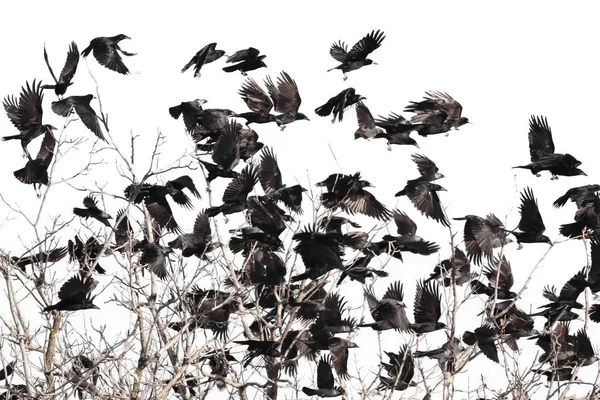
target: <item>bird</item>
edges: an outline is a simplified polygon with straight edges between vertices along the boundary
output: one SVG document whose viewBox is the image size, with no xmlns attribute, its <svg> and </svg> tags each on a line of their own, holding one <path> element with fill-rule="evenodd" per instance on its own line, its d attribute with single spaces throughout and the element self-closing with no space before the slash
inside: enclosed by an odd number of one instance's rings
<svg viewBox="0 0 600 400">
<path fill-rule="evenodd" d="M 249 48 L 237 51 L 225 61 L 228 63 L 238 63 L 223 68 L 224 71 L 229 73 L 236 71 L 240 71 L 242 75 L 247 76 L 247 72 L 268 66 L 263 61 L 266 55 L 261 55 L 259 50 L 250 46 Z"/>
<path fill-rule="evenodd" d="M 600 190 L 600 185 L 596 184 L 584 185 L 586 186 L 575 187 L 570 189 L 563 195 L 558 198 L 553 202 L 553 207 L 558 208 L 563 207 L 569 199 L 576 204 L 578 209 L 582 208 L 586 203 L 593 201 L 597 194 Z"/>
<path fill-rule="evenodd" d="M 216 49 L 217 43 L 213 42 L 201 48 L 182 69 L 181 72 L 182 73 L 186 72 L 190 67 L 194 66 L 194 77 L 198 79 L 201 75 L 200 71 L 203 66 L 207 64 L 211 63 L 219 59 L 225 55 L 225 51 Z"/>
<path fill-rule="evenodd" d="M 460 338 L 452 337 L 439 348 L 437 349 L 425 351 L 415 351 L 413 355 L 416 358 L 427 357 L 437 359 L 439 365 L 443 372 L 450 371 L 455 371 L 454 364 L 458 356 L 465 350 L 461 343 Z"/>
<path fill-rule="evenodd" d="M 431 134 L 447 133 L 452 128 L 458 129 L 461 126 L 470 122 L 468 118 L 462 116 L 462 105 L 448 94 L 438 91 L 427 91 L 423 101 L 419 102 L 411 102 L 405 109 L 406 112 L 410 112 L 415 114 L 411 119 L 412 124 L 423 124 L 427 128 L 418 130 L 418 134 L 425 137 Z"/>
<path fill-rule="evenodd" d="M 468 215 L 464 217 L 457 217 L 452 219 L 457 220 L 466 220 L 465 224 L 463 234 L 467 255 L 470 261 L 477 265 L 481 265 L 484 256 L 489 263 L 493 258 L 493 249 L 501 247 L 512 242 L 501 221 L 495 215 L 490 213 L 484 218 L 474 215 Z"/>
<path fill-rule="evenodd" d="M 162 245 L 156 243 L 147 243 L 143 244 L 142 254 L 139 260 L 139 265 L 147 265 L 148 269 L 161 279 L 163 280 L 167 278 L 168 274 L 167 265 L 168 255 L 174 251 L 170 248 Z"/>
<path fill-rule="evenodd" d="M 347 80 L 347 74 L 352 71 L 357 70 L 367 65 L 376 64 L 372 60 L 367 58 L 369 54 L 380 47 L 385 37 L 385 33 L 379 30 L 374 30 L 365 36 L 348 51 L 347 45 L 341 41 L 333 43 L 330 49 L 330 55 L 337 61 L 341 63 L 337 66 L 328 70 L 327 72 L 337 69 L 341 70 L 343 73 L 343 81 Z"/>
<path fill-rule="evenodd" d="M 52 161 L 56 144 L 56 139 L 51 131 L 47 131 L 44 135 L 40 149 L 35 159 L 29 160 L 23 168 L 17 170 L 13 173 L 16 179 L 25 184 L 32 184 L 36 192 L 43 185 L 49 185 L 49 180 L 48 169 Z"/>
<path fill-rule="evenodd" d="M 414 375 L 414 361 L 412 353 L 406 344 L 401 346 L 399 353 L 385 352 L 389 359 L 389 363 L 382 363 L 383 369 L 385 369 L 389 377 L 380 375 L 380 382 L 379 389 L 392 389 L 400 391 L 404 391 L 409 387 L 416 386 L 416 383 L 412 379 Z"/>
<path fill-rule="evenodd" d="M 137 54 L 133 53 L 129 53 L 121 49 L 119 45 L 119 42 L 125 39 L 132 39 L 124 34 L 120 34 L 112 37 L 97 37 L 91 40 L 90 44 L 80 53 L 85 59 L 93 50 L 93 55 L 101 65 L 109 69 L 124 75 L 129 74 L 129 70 L 125 65 L 119 52 L 126 56 L 133 56 Z"/>
<path fill-rule="evenodd" d="M 305 269 L 304 273 L 291 277 L 291 282 L 295 282 L 301 280 L 309 278 L 314 280 L 334 269 L 343 269 L 342 257 L 344 253 L 342 244 L 337 235 L 320 232 L 313 226 L 307 226 L 291 238 L 299 243 L 294 247 L 294 251 L 301 256 Z"/>
<path fill-rule="evenodd" d="M 309 396 L 318 396 L 324 398 L 336 397 L 345 394 L 345 390 L 340 387 L 335 386 L 335 382 L 330 363 L 330 359 L 324 356 L 319 361 L 317 369 L 317 389 L 305 387 L 302 388 L 303 393 Z"/>
<path fill-rule="evenodd" d="M 496 363 L 499 363 L 498 350 L 496 346 L 496 341 L 501 338 L 501 334 L 499 328 L 491 324 L 485 324 L 477 328 L 476 328 L 474 332 L 469 331 L 465 331 L 463 335 L 463 341 L 470 346 L 477 344 L 482 353 L 489 359 Z"/>
<path fill-rule="evenodd" d="M 115 220 L 115 226 L 113 227 L 116 246 L 112 249 L 122 252 L 133 249 L 140 242 L 134 238 L 135 234 L 130 223 L 129 218 L 124 209 L 122 209 L 117 212 Z"/>
<path fill-rule="evenodd" d="M 335 96 L 330 98 L 325 104 L 315 109 L 315 113 L 323 117 L 327 116 L 333 113 L 332 123 L 335 123 L 336 117 L 340 123 L 343 119 L 343 114 L 346 109 L 352 105 L 366 99 L 366 97 L 356 94 L 355 89 L 351 87 L 342 91 Z"/>
<path fill-rule="evenodd" d="M 82 242 L 78 235 L 75 235 L 74 241 L 69 240 L 67 246 L 70 257 L 69 262 L 73 262 L 74 258 L 79 263 L 80 269 L 80 273 L 87 275 L 92 267 L 94 265 L 94 271 L 100 274 L 105 274 L 106 272 L 104 268 L 99 264 L 98 260 L 104 246 L 94 236 L 90 236 L 85 243 Z M 104 255 L 107 255 L 111 252 L 107 249 L 105 249 Z"/>
<path fill-rule="evenodd" d="M 73 311 L 89 309 L 100 309 L 93 302 L 95 298 L 91 296 L 91 293 L 99 283 L 92 278 L 77 274 L 68 279 L 61 287 L 58 294 L 59 302 L 53 305 L 48 306 L 44 308 L 43 312 L 54 311 Z"/>
<path fill-rule="evenodd" d="M 58 247 L 50 251 L 45 252 L 41 251 L 35 254 L 27 256 L 23 256 L 19 257 L 14 256 L 10 257 L 14 264 L 24 272 L 26 272 L 26 266 L 31 265 L 35 263 L 53 263 L 59 261 L 66 256 L 68 252 L 67 247 Z"/>
<path fill-rule="evenodd" d="M 482 274 L 487 277 L 488 281 L 487 286 L 478 280 L 471 281 L 471 287 L 474 293 L 479 294 L 484 294 L 490 297 L 495 297 L 500 300 L 506 300 L 515 298 L 518 295 L 510 290 L 514 284 L 514 280 L 510 263 L 503 254 L 500 258 L 495 257 L 491 264 L 484 267 Z"/>
<path fill-rule="evenodd" d="M 247 208 L 246 200 L 248 196 L 258 182 L 258 175 L 256 167 L 252 164 L 246 166 L 242 171 L 239 176 L 235 177 L 228 185 L 225 190 L 222 197 L 223 204 L 219 206 L 210 207 L 205 210 L 206 215 L 209 217 L 213 217 L 221 213 L 227 215 L 243 211 Z"/>
<path fill-rule="evenodd" d="M 56 114 L 66 118 L 74 112 L 76 112 L 79 117 L 86 127 L 100 139 L 105 141 L 107 141 L 104 136 L 100 124 L 100 119 L 90 105 L 91 100 L 95 98 L 95 96 L 91 94 L 83 96 L 71 96 L 58 101 L 53 102 L 51 106 L 52 109 Z"/>
<path fill-rule="evenodd" d="M 270 96 L 273 101 L 274 109 L 281 113 L 275 117 L 275 121 L 280 127 L 282 131 L 285 129 L 286 125 L 298 120 L 310 120 L 306 115 L 298 111 L 302 102 L 296 82 L 292 79 L 290 75 L 284 71 L 281 71 L 281 75 L 277 77 L 277 85 L 274 84 L 270 76 L 267 76 L 265 82 Z"/>
<path fill-rule="evenodd" d="M 206 254 L 215 250 L 221 243 L 212 243 L 212 233 L 209 220 L 207 216 L 204 212 L 200 212 L 196 218 L 193 229 L 193 233 L 180 235 L 174 240 L 168 243 L 168 246 L 172 248 L 181 249 L 183 257 L 190 257 L 193 255 L 202 259 L 207 259 Z"/>
<path fill-rule="evenodd" d="M 439 191 L 446 191 L 446 189 L 439 185 L 425 180 L 414 180 L 407 182 L 406 186 L 400 191 L 395 194 L 396 197 L 406 195 L 417 209 L 424 215 L 439 222 L 444 226 L 449 227 L 449 222 L 448 220 L 437 193 Z"/>
<path fill-rule="evenodd" d="M 43 107 L 42 109 L 43 91 L 40 81 L 37 85 L 35 79 L 31 85 L 27 81 L 25 87 L 22 88 L 18 103 L 14 96 L 8 96 L 4 98 L 3 105 L 6 112 L 13 125 L 18 129 L 20 133 L 16 135 L 4 136 L 2 141 L 13 140 L 20 140 L 24 153 L 30 162 L 33 159 L 27 149 L 27 145 L 34 139 L 47 133 L 52 135 L 56 128 L 51 125 L 46 124 L 42 124 Z"/>
<path fill-rule="evenodd" d="M 552 241 L 546 236 L 542 234 L 545 232 L 545 226 L 536 201 L 531 188 L 527 187 L 521 194 L 521 203 L 519 209 L 521 217 L 518 227 L 519 231 L 508 231 L 516 237 L 520 249 L 522 247 L 521 243 L 547 243 L 552 245 Z"/>
<path fill-rule="evenodd" d="M 281 352 L 277 349 L 279 346 L 279 342 L 275 341 L 263 340 L 246 340 L 242 341 L 234 341 L 234 343 L 246 345 L 248 346 L 247 348 L 248 352 L 244 358 L 242 362 L 242 367 L 247 368 L 253 359 L 259 356 L 270 357 L 281 357 Z"/>
<path fill-rule="evenodd" d="M 529 122 L 529 130 L 528 134 L 531 163 L 526 165 L 513 167 L 513 168 L 528 169 L 535 175 L 539 177 L 541 171 L 548 171 L 551 175 L 551 180 L 557 180 L 559 175 L 564 176 L 576 176 L 581 175 L 588 176 L 582 170 L 578 168 L 582 163 L 570 154 L 555 153 L 555 148 L 551 130 L 546 117 L 532 115 Z"/>
<path fill-rule="evenodd" d="M 358 128 L 354 134 L 354 140 L 361 138 L 369 140 L 373 138 L 378 137 L 378 135 L 384 135 L 385 133 L 383 130 L 376 126 L 376 122 L 371 113 L 368 107 L 360 100 L 355 106 L 357 117 L 358 124 Z"/>
<path fill-rule="evenodd" d="M 178 119 L 183 114 L 183 118 L 184 124 L 188 133 L 192 133 L 197 126 L 197 122 L 199 118 L 201 118 L 203 109 L 202 106 L 208 102 L 204 99 L 196 99 L 191 101 L 181 102 L 179 105 L 170 107 L 169 109 L 169 113 L 174 119 Z"/>
<path fill-rule="evenodd" d="M 102 210 L 98 208 L 97 203 L 93 196 L 89 195 L 84 198 L 83 203 L 86 208 L 73 208 L 73 213 L 78 216 L 86 219 L 86 221 L 90 217 L 99 221 L 109 228 L 111 227 L 108 220 L 113 218 L 109 214 Z"/>
<path fill-rule="evenodd" d="M 78 65 L 80 56 L 78 48 L 76 43 L 73 40 L 70 45 L 65 64 L 60 74 L 58 80 L 56 77 L 50 65 L 46 49 L 44 44 L 44 57 L 46 64 L 55 83 L 54 85 L 43 85 L 41 89 L 54 89 L 55 93 L 58 97 L 62 97 L 66 92 L 68 87 L 73 84 L 72 80 L 76 72 Z"/>
<path fill-rule="evenodd" d="M 442 283 L 445 287 L 452 286 L 453 278 L 456 285 L 460 286 L 476 278 L 478 274 L 474 272 L 471 272 L 471 266 L 469 260 L 462 250 L 455 246 L 454 250 L 454 254 L 452 258 L 444 260 L 434 267 L 432 274 L 423 282 L 426 283 L 434 279 L 441 279 Z"/>
<path fill-rule="evenodd" d="M 374 330 L 379 331 L 394 329 L 401 331 L 408 331 L 410 328 L 410 323 L 406 314 L 405 305 L 403 302 L 403 284 L 399 281 L 391 283 L 381 300 L 377 300 L 372 289 L 366 289 L 365 292 L 371 315 L 376 322 L 358 325 L 361 327 L 370 327 Z"/>
<path fill-rule="evenodd" d="M 289 187 L 283 184 L 282 175 L 278 165 L 276 156 L 272 148 L 267 147 L 261 152 L 260 166 L 258 173 L 259 180 L 265 194 L 270 198 L 281 202 L 289 209 L 299 214 L 302 214 L 302 194 L 308 190 L 299 185 L 294 185 Z"/>
<path fill-rule="evenodd" d="M 413 124 L 401 115 L 392 112 L 388 117 L 379 116 L 375 121 L 376 126 L 384 130 L 376 135 L 375 138 L 383 138 L 387 139 L 388 151 L 391 151 L 391 144 L 402 145 L 411 145 L 420 148 L 416 140 L 410 137 L 410 132 L 421 130 L 424 125 L 420 124 Z"/>
<path fill-rule="evenodd" d="M 357 258 L 347 267 L 343 270 L 337 283 L 336 286 L 339 286 L 344 280 L 347 277 L 354 281 L 355 280 L 363 284 L 366 282 L 366 278 L 385 277 L 390 275 L 385 271 L 369 268 L 368 267 L 369 264 L 374 257 L 373 253 L 368 254 Z"/>
<path fill-rule="evenodd" d="M 418 281 L 417 286 L 414 305 L 414 322 L 409 325 L 411 330 L 415 332 L 419 336 L 426 333 L 446 328 L 445 324 L 438 321 L 442 314 L 441 307 L 441 298 L 438 284 L 433 282 L 424 283 L 423 281 Z"/>
</svg>

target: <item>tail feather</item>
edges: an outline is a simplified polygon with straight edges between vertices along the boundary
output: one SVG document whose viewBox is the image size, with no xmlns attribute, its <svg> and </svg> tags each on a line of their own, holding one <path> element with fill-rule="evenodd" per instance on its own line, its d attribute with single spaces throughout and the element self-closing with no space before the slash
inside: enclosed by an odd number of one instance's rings
<svg viewBox="0 0 600 400">
<path fill-rule="evenodd" d="M 180 116 L 182 111 L 181 110 L 181 106 L 174 106 L 169 108 L 169 112 L 171 116 L 175 119 L 178 119 Z"/>
<path fill-rule="evenodd" d="M 463 341 L 468 345 L 474 345 L 477 341 L 477 337 L 473 332 L 467 331 L 463 334 Z"/>
<path fill-rule="evenodd" d="M 23 135 L 19 134 L 18 135 L 4 136 L 2 138 L 3 141 L 14 140 L 21 139 Z"/>
<path fill-rule="evenodd" d="M 238 65 L 233 65 L 229 66 L 223 67 L 223 71 L 228 72 L 233 72 L 239 69 Z"/>
<path fill-rule="evenodd" d="M 91 215 L 90 214 L 88 209 L 77 208 L 73 208 L 73 213 L 78 216 L 83 218 L 87 218 Z"/>
</svg>

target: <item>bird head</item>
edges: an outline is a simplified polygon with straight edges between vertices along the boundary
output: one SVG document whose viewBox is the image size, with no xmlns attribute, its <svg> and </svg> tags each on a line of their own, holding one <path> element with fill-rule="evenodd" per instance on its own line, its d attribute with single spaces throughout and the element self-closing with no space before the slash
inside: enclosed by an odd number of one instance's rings
<svg viewBox="0 0 600 400">
<path fill-rule="evenodd" d="M 471 123 L 467 117 L 461 117 L 459 120 L 459 121 L 458 125 L 461 126 L 465 124 Z"/>
<path fill-rule="evenodd" d="M 445 175 L 436 172 L 434 175 L 435 180 L 436 179 L 440 179 L 445 177 Z"/>
<path fill-rule="evenodd" d="M 441 322 L 436 322 L 435 325 L 435 330 L 437 330 L 448 329 L 448 328 L 445 323 Z"/>
<path fill-rule="evenodd" d="M 128 39 L 132 40 L 131 39 L 130 37 L 124 34 L 121 34 L 117 35 L 114 39 L 115 41 L 119 41 L 127 39 Z"/>
</svg>

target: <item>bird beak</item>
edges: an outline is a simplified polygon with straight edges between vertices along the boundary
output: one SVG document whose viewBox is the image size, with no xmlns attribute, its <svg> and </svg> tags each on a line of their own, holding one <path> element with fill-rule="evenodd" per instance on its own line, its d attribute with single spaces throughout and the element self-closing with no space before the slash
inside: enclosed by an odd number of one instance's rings
<svg viewBox="0 0 600 400">
<path fill-rule="evenodd" d="M 415 142 L 414 146 L 418 148 L 419 150 L 420 148 L 420 147 L 417 142 L 416 144 Z"/>
<path fill-rule="evenodd" d="M 585 176 L 588 176 L 585 172 L 581 171 L 581 174 Z"/>
<path fill-rule="evenodd" d="M 124 39 L 130 39 L 130 40 L 132 39 L 128 36 L 124 35 Z"/>
<path fill-rule="evenodd" d="M 198 99 L 198 103 L 202 105 L 206 104 L 209 101 L 205 99 Z"/>
<path fill-rule="evenodd" d="M 51 130 L 57 130 L 57 128 L 51 125 L 50 125 L 47 127 Z"/>
<path fill-rule="evenodd" d="M 373 65 L 378 65 L 378 63 L 376 62 L 372 62 Z"/>
<path fill-rule="evenodd" d="M 360 95 L 359 101 L 361 100 L 365 100 L 368 98 L 361 96 Z"/>
</svg>

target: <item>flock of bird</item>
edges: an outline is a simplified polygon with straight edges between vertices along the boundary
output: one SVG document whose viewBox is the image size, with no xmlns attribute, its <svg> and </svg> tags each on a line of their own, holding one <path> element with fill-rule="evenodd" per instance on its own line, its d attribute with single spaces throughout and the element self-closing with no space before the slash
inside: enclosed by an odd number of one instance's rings
<svg viewBox="0 0 600 400">
<path fill-rule="evenodd" d="M 551 380 L 571 380 L 576 367 L 590 365 L 598 359 L 584 330 L 569 334 L 569 322 L 580 317 L 574 310 L 585 308 L 577 299 L 588 287 L 592 293 L 600 292 L 600 184 L 573 188 L 553 203 L 560 208 L 570 200 L 578 207 L 573 222 L 560 226 L 562 236 L 590 241 L 592 264 L 578 272 L 559 290 L 547 286 L 542 294 L 549 302 L 531 315 L 518 308 L 511 265 L 501 250 L 515 239 L 518 245 L 550 242 L 532 188 L 522 189 L 518 229 L 507 229 L 495 215 L 454 217 L 464 222 L 464 251 L 457 246 L 449 258 L 436 265 L 430 276 L 418 281 L 411 322 L 404 299 L 403 282 L 392 282 L 381 297 L 366 285 L 364 291 L 373 322 L 358 321 L 347 314 L 347 302 L 338 291 L 325 291 L 326 278 L 338 271 L 338 286 L 347 278 L 361 283 L 389 276 L 387 272 L 369 265 L 378 256 L 402 259 L 405 252 L 426 256 L 439 252 L 440 246 L 417 235 L 417 226 L 406 212 L 389 209 L 368 190 L 372 185 L 359 174 L 331 174 L 315 185 L 323 190 L 319 200 L 328 214 L 293 235 L 294 249 L 303 262 L 305 271 L 290 277 L 281 253 L 286 249 L 280 237 L 295 216 L 302 214 L 303 187 L 285 182 L 272 147 L 265 146 L 250 126 L 275 122 L 282 130 L 292 122 L 310 119 L 301 111 L 301 98 L 295 80 L 283 70 L 275 82 L 267 76 L 262 87 L 247 73 L 266 66 L 264 54 L 251 47 L 226 56 L 225 73 L 240 71 L 245 78 L 238 92 L 250 111 L 238 113 L 228 109 L 205 109 L 206 100 L 185 101 L 167 110 L 174 119 L 182 118 L 186 130 L 196 142 L 198 159 L 207 173 L 207 181 L 230 179 L 222 197 L 222 204 L 199 211 L 191 233 L 184 233 L 173 216 L 172 205 L 192 209 L 190 196 L 202 197 L 192 178 L 185 174 L 164 184 L 143 182 L 128 185 L 123 192 L 131 204 L 143 204 L 151 219 L 138 240 L 127 207 L 118 211 L 115 218 L 99 207 L 95 198 L 89 194 L 73 211 L 79 218 L 96 220 L 114 231 L 114 243 L 105 244 L 93 236 L 84 240 L 76 235 L 65 247 L 11 258 L 23 272 L 27 265 L 58 262 L 68 254 L 81 270 L 65 282 L 58 292 L 58 302 L 44 308 L 44 312 L 73 311 L 95 308 L 93 292 L 98 282 L 92 276 L 107 273 L 99 264 L 100 257 L 120 253 L 138 254 L 137 263 L 166 282 L 171 276 L 169 255 L 178 249 L 183 257 L 196 257 L 208 265 L 216 260 L 208 256 L 226 246 L 235 254 L 241 253 L 245 260 L 225 285 L 230 291 L 194 287 L 181 300 L 180 308 L 191 316 L 168 324 L 173 331 L 211 330 L 217 338 L 228 338 L 230 317 L 243 309 L 265 310 L 250 327 L 252 334 L 236 343 L 248 346 L 244 359 L 239 361 L 223 348 L 205 354 L 198 362 L 208 362 L 216 385 L 224 387 L 231 363 L 241 362 L 247 368 L 257 356 L 295 376 L 301 357 L 318 363 L 316 388 L 302 388 L 308 396 L 335 397 L 345 393 L 335 382 L 332 370 L 341 378 L 348 378 L 348 357 L 355 343 L 339 336 L 364 328 L 410 332 L 420 336 L 449 328 L 442 321 L 441 288 L 467 284 L 474 295 L 487 296 L 485 323 L 459 338 L 451 337 L 439 349 L 413 352 L 407 344 L 386 353 L 379 389 L 401 391 L 416 385 L 414 357 L 428 357 L 438 360 L 441 370 L 454 372 L 456 358 L 474 344 L 491 360 L 499 363 L 498 350 L 504 345 L 517 351 L 520 338 L 534 339 L 544 352 L 535 371 Z M 20 181 L 38 188 L 49 183 L 48 171 L 56 148 L 55 127 L 43 123 L 43 90 L 53 89 L 58 99 L 51 104 L 52 111 L 65 118 L 76 112 L 83 125 L 102 141 L 106 121 L 90 105 L 94 95 L 64 97 L 74 80 L 80 58 L 92 54 L 101 65 L 120 74 L 130 73 L 121 56 L 135 56 L 121 49 L 119 43 L 128 36 L 96 37 L 80 54 L 76 42 L 71 42 L 64 67 L 57 79 L 44 48 L 44 58 L 55 84 L 26 83 L 18 97 L 7 95 L 2 105 L 18 133 L 2 139 L 20 141 L 27 163 L 13 174 Z M 404 111 L 413 115 L 409 120 L 397 113 L 375 119 L 361 96 L 350 86 L 315 109 L 315 114 L 342 122 L 346 110 L 354 104 L 358 123 L 354 139 L 386 139 L 389 145 L 418 145 L 411 133 L 422 136 L 445 134 L 468 123 L 460 103 L 444 92 L 429 91 L 421 101 L 410 102 Z M 545 117 L 532 116 L 528 135 L 531 163 L 519 167 L 538 175 L 547 170 L 551 177 L 585 175 L 576 157 L 555 152 L 551 129 Z M 418 211 L 447 228 L 451 225 L 438 194 L 446 189 L 434 182 L 444 178 L 434 162 L 423 154 L 411 155 L 420 175 L 407 183 L 395 196 L 407 196 Z M 380 31 L 370 32 L 349 49 L 342 41 L 333 44 L 329 52 L 344 75 L 374 63 L 368 56 L 382 45 L 386 35 Z M 211 218 L 245 212 L 247 225 L 234 232 L 227 245 L 213 239 Z M 376 238 L 356 229 L 361 227 L 339 212 L 349 215 L 361 214 L 380 221 L 394 221 L 397 234 Z M 199 50 L 180 72 L 193 68 L 195 78 L 226 54 L 213 42 Z M 279 338 L 270 327 L 279 316 L 298 321 Z M 41 148 L 33 159 L 27 145 L 42 135 Z M 588 313 L 591 320 L 600 323 L 600 305 L 594 305 Z M 535 316 L 546 318 L 543 330 L 534 329 Z M 193 394 L 200 382 L 186 378 L 187 388 Z M 168 243 L 160 244 L 165 235 L 173 235 Z M 264 194 L 251 194 L 259 184 Z M 5 379 L 12 370 L 0 371 Z M 257 153 L 260 162 L 251 162 Z M 481 274 L 471 270 L 481 266 Z M 343 258 L 355 254 L 350 262 Z"/>
</svg>

